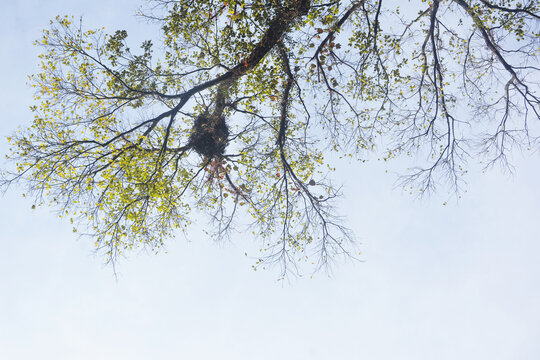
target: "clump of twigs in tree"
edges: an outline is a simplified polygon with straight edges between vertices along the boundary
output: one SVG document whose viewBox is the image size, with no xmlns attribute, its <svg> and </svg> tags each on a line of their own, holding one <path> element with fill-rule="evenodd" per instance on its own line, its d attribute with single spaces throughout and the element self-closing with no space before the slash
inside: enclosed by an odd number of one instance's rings
<svg viewBox="0 0 540 360">
<path fill-rule="evenodd" d="M 189 140 L 189 145 L 199 154 L 207 158 L 219 158 L 223 156 L 226 147 L 228 143 L 229 130 L 224 117 L 206 113 L 206 112 L 196 117 Z"/>
</svg>

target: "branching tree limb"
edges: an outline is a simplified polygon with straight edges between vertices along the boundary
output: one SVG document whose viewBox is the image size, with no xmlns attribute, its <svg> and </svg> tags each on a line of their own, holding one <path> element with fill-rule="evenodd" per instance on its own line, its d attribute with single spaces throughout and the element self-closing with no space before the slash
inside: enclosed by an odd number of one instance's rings
<svg viewBox="0 0 540 360">
<path fill-rule="evenodd" d="M 424 195 L 443 182 L 460 192 L 469 158 L 481 156 L 487 166 L 507 162 L 510 149 L 516 146 L 537 147 L 540 115 L 539 74 L 540 19 L 538 1 L 435 0 L 402 2 L 387 0 L 331 1 L 312 0 L 232 1 L 150 0 L 142 16 L 161 27 L 161 38 L 144 41 L 136 54 L 128 46 L 127 31 L 85 30 L 68 17 L 57 17 L 36 44 L 42 47 L 40 72 L 31 78 L 36 91 L 33 124 L 12 137 L 11 168 L 2 173 L 3 188 L 22 180 L 39 203 L 50 203 L 95 241 L 111 263 L 131 249 L 143 247 L 157 252 L 177 230 L 188 231 L 193 211 L 208 215 L 212 224 L 207 232 L 218 238 L 229 237 L 238 228 L 261 240 L 261 253 L 255 256 L 255 268 L 278 262 L 283 274 L 302 271 L 302 263 L 318 270 L 340 256 L 353 256 L 352 235 L 334 209 L 340 189 L 332 184 L 325 152 L 330 151 L 353 157 L 377 150 L 385 161 L 401 155 L 420 155 L 421 160 L 402 178 L 403 184 Z M 157 49 L 152 43 L 162 41 Z"/>
</svg>

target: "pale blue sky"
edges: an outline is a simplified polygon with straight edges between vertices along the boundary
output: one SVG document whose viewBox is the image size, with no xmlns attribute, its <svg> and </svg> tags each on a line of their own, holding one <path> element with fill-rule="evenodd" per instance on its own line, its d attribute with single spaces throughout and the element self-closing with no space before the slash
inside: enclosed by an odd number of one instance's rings
<svg viewBox="0 0 540 360">
<path fill-rule="evenodd" d="M 444 196 L 418 201 L 393 188 L 394 176 L 386 173 L 382 163 L 339 163 L 336 181 L 344 184 L 341 206 L 360 242 L 364 262 L 349 262 L 336 266 L 331 277 L 321 273 L 313 279 L 297 279 L 285 284 L 275 281 L 278 271 L 253 272 L 244 251 L 252 247 L 248 238 L 240 235 L 231 243 L 216 244 L 204 238 L 196 228 L 187 241 L 182 235 L 168 244 L 168 255 L 135 254 L 120 264 L 118 280 L 114 278 L 110 267 L 103 266 L 103 259 L 94 255 L 91 243 L 75 239 L 70 224 L 59 219 L 46 208 L 31 210 L 32 201 L 21 197 L 22 190 L 14 189 L 0 200 L 0 360 L 105 359 L 368 359 L 372 360 L 463 359 L 540 359 L 540 303 L 539 154 L 515 155 L 516 173 L 512 176 L 496 170 L 484 175 L 473 165 L 464 197 L 443 207 Z M 56 14 L 84 15 L 87 24 L 106 25 L 108 29 L 124 28 L 135 35 L 144 34 L 145 28 L 133 18 L 136 1 L 3 1 L 0 6 L 1 71 L 0 132 L 2 139 L 30 121 L 31 90 L 25 85 L 27 75 L 35 71 L 37 51 L 31 44 Z M 5 153 L 7 144 L 1 139 L 0 152 Z"/>
</svg>

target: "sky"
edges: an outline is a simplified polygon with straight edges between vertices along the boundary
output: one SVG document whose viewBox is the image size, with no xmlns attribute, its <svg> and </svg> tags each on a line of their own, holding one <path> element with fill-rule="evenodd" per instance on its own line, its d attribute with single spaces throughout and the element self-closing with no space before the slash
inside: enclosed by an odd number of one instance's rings
<svg viewBox="0 0 540 360">
<path fill-rule="evenodd" d="M 540 359 L 540 234 L 538 217 L 540 166 L 538 153 L 513 154 L 514 174 L 495 169 L 484 174 L 478 166 L 472 164 L 466 192 L 459 200 L 451 199 L 444 193 L 420 201 L 395 188 L 393 167 L 373 161 L 363 163 L 337 162 L 336 182 L 343 184 L 344 196 L 339 204 L 358 240 L 362 260 L 337 263 L 331 272 L 276 282 L 280 270 L 251 271 L 252 260 L 243 254 L 251 245 L 249 237 L 239 234 L 228 243 L 215 243 L 202 235 L 203 221 L 186 237 L 180 235 L 167 244 L 167 254 L 136 253 L 119 263 L 117 278 L 93 251 L 93 243 L 74 237 L 71 226 L 46 208 L 31 209 L 32 201 L 21 196 L 22 188 L 12 188 L 0 201 L 0 359 L 20 360 L 41 359 L 265 359 L 412 359 Z M 0 73 L 3 83 L 0 87 L 0 154 L 7 153 L 6 137 L 31 120 L 32 90 L 26 85 L 27 75 L 37 71 L 37 50 L 32 44 L 51 18 L 59 14 L 83 15 L 86 24 L 126 29 L 134 36 L 144 36 L 145 26 L 132 16 L 137 8 L 134 1 L 3 0 L 0 5 Z"/>
</svg>

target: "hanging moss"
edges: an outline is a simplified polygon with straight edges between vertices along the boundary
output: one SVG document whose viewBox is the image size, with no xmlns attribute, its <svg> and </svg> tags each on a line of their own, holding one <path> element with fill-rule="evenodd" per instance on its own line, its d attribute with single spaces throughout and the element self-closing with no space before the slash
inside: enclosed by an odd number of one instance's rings
<svg viewBox="0 0 540 360">
<path fill-rule="evenodd" d="M 224 117 L 204 113 L 196 117 L 192 130 L 189 141 L 190 146 L 201 155 L 208 158 L 213 158 L 222 156 L 228 143 L 229 130 Z"/>
</svg>

